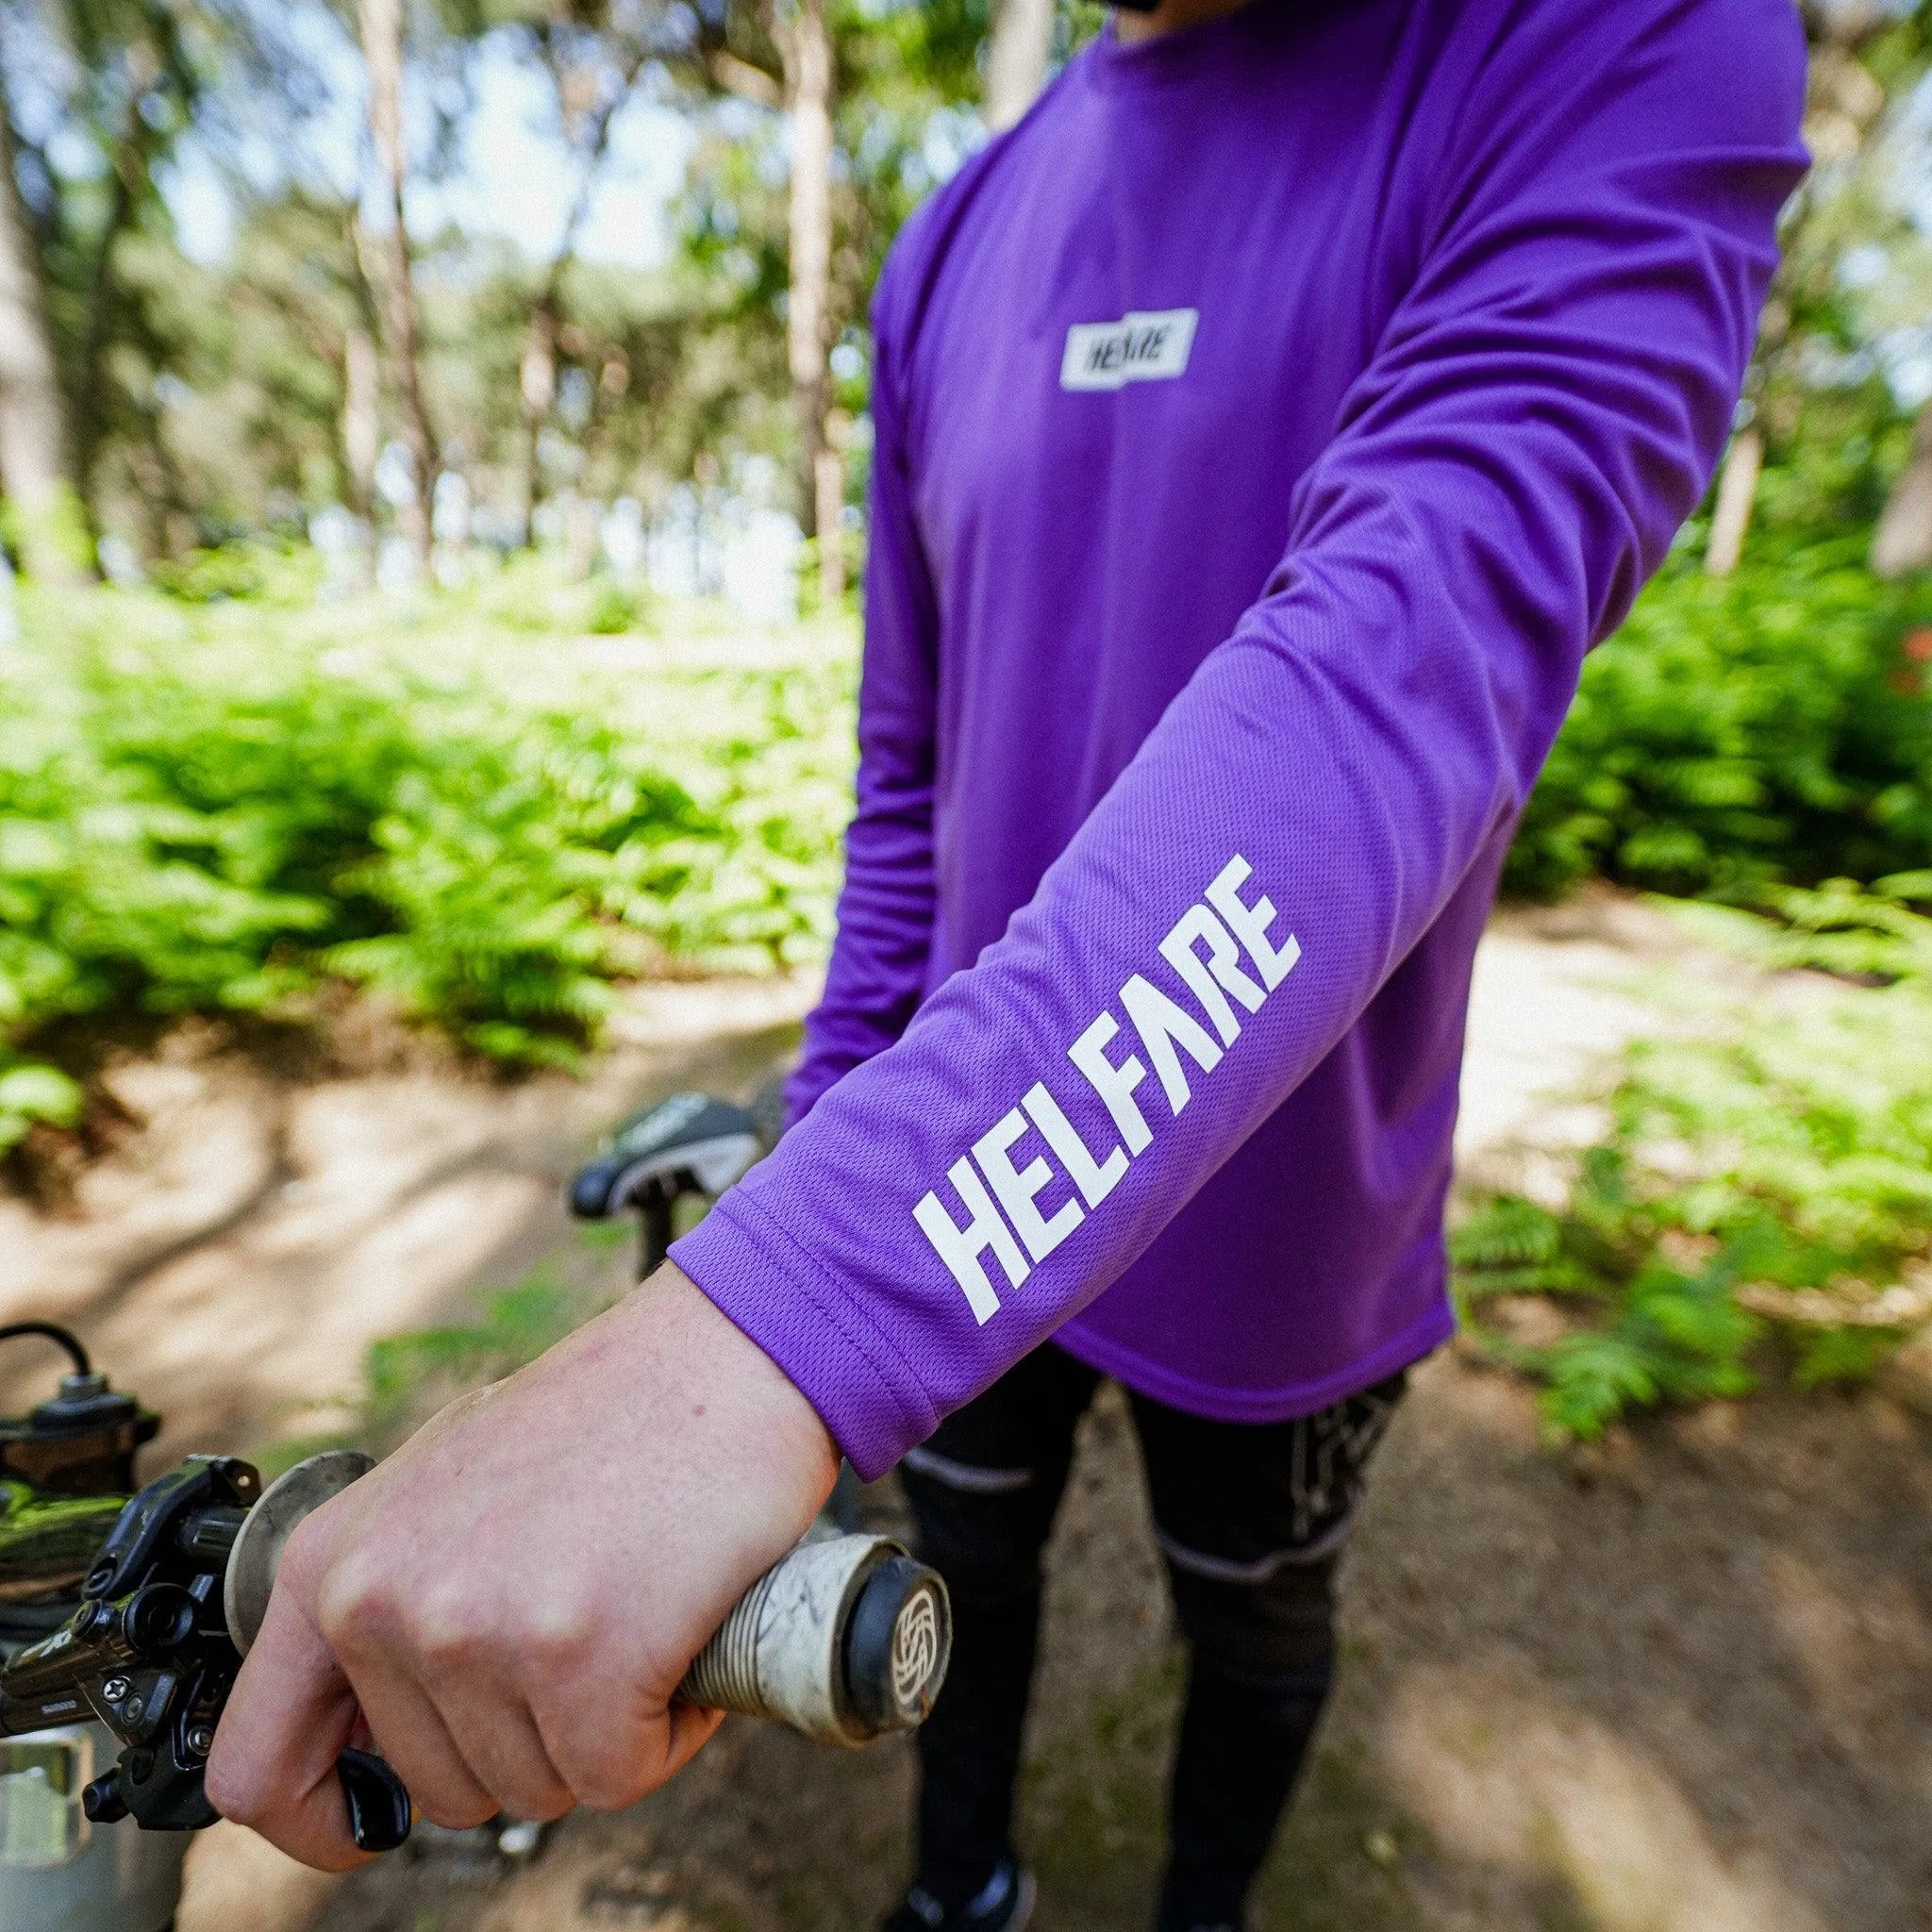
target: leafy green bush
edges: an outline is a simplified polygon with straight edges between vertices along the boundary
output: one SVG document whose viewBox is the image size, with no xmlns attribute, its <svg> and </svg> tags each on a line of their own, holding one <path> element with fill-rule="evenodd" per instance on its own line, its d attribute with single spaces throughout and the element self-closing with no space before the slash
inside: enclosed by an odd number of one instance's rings
<svg viewBox="0 0 1932 1932">
<path fill-rule="evenodd" d="M 1932 1318 L 1932 922 L 1907 902 L 1932 901 L 1932 874 L 1890 879 L 1877 893 L 1837 880 L 1820 891 L 1780 891 L 1777 921 L 1713 908 L 1690 908 L 1695 924 L 1769 967 L 1816 967 L 1869 984 L 1807 976 L 1769 995 L 1717 1003 L 1686 1035 L 1634 1046 L 1611 1099 L 1611 1132 L 1579 1161 L 1565 1201 L 1554 1209 L 1510 1195 L 1484 1200 L 1451 1239 L 1459 1294 L 1480 1341 L 1542 1381 L 1544 1415 L 1556 1432 L 1591 1437 L 1624 1408 L 1740 1393 L 1752 1387 L 1751 1352 L 1773 1330 L 1788 1342 L 1801 1384 L 1863 1374 L 1903 1332 Z M 1512 1293 L 1556 1296 L 1571 1317 L 1560 1339 L 1528 1345 L 1483 1326 L 1485 1298 Z"/>
<path fill-rule="evenodd" d="M 0 1152 L 13 1145 L 38 1122 L 58 1126 L 70 1126 L 78 1119 L 84 1099 L 78 1084 L 54 1068 L 42 1065 L 12 1063 L 0 1072 Z"/>
<path fill-rule="evenodd" d="M 192 605 L 263 597 L 279 576 L 285 581 L 290 564 L 286 558 L 275 558 L 258 545 L 237 542 L 208 549 L 194 549 L 179 559 L 157 558 L 149 564 L 149 574 L 156 587 L 170 596 Z"/>
<path fill-rule="evenodd" d="M 619 635 L 640 628 L 645 618 L 645 602 L 633 591 L 611 578 L 597 583 L 587 616 L 587 630 L 594 635 Z"/>
<path fill-rule="evenodd" d="M 594 1032 L 616 979 L 676 963 L 762 971 L 811 956 L 824 944 L 849 784 L 850 667 L 844 655 L 770 673 L 601 672 L 567 644 L 503 632 L 456 598 L 409 609 L 372 602 L 328 608 L 267 597 L 195 605 L 104 591 L 27 599 L 24 640 L 0 658 L 0 1150 L 38 1120 L 72 1117 L 74 1089 L 32 1051 L 58 1022 L 134 1012 L 241 1011 L 300 1015 L 330 976 L 367 984 L 478 1052 L 511 1060 L 567 1060 Z"/>
<path fill-rule="evenodd" d="M 1824 539 L 1774 526 L 1756 536 L 1743 564 L 1727 579 L 1705 575 L 1692 541 L 1674 554 L 1623 628 L 1587 660 L 1577 697 L 1528 808 L 1505 875 L 1508 891 L 1552 898 L 1591 874 L 1665 892 L 1746 898 L 1766 882 L 1810 883 L 1834 874 L 1864 879 L 1932 864 L 1932 701 L 1925 695 L 1932 644 L 1932 583 L 1883 584 L 1865 569 L 1866 530 Z"/>
</svg>

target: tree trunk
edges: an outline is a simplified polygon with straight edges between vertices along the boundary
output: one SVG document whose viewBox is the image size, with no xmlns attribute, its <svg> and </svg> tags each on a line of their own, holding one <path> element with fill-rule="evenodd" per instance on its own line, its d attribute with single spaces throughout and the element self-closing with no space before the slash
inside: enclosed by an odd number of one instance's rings
<svg viewBox="0 0 1932 1932">
<path fill-rule="evenodd" d="M 375 473 L 380 451 L 378 354 L 374 340 L 364 329 L 351 326 L 344 342 L 344 389 L 341 425 L 341 437 L 349 507 L 365 522 L 373 516 Z"/>
<path fill-rule="evenodd" d="M 4 489 L 19 557 L 26 575 L 47 582 L 73 583 L 87 579 L 89 547 L 82 502 L 75 482 L 69 425 L 44 304 L 36 241 L 17 191 L 13 168 L 15 140 L 0 108 L 0 489 Z"/>
<path fill-rule="evenodd" d="M 1732 437 L 1722 466 L 1706 556 L 1707 574 L 1724 577 L 1735 570 L 1740 558 L 1755 502 L 1755 494 L 1762 465 L 1763 441 L 1759 428 L 1751 425 L 1739 429 Z"/>
<path fill-rule="evenodd" d="M 831 192 L 833 59 L 824 0 L 801 0 L 779 41 L 785 60 L 787 103 L 791 116 L 788 338 L 789 366 L 801 440 L 801 493 L 807 535 L 819 538 L 822 601 L 829 605 L 843 593 L 843 577 L 837 506 L 842 503 L 842 460 L 826 438 L 828 326 L 833 216 Z M 822 522 L 829 510 L 830 528 Z"/>
<path fill-rule="evenodd" d="M 344 340 L 344 381 L 341 433 L 347 503 L 362 528 L 360 536 L 363 577 L 373 583 L 375 508 L 375 475 L 381 442 L 378 352 L 374 339 L 365 327 L 351 325 Z"/>
<path fill-rule="evenodd" d="M 581 124 L 585 132 L 576 142 L 583 167 L 558 247 L 532 306 L 519 373 L 524 434 L 523 480 L 524 543 L 535 545 L 534 514 L 541 495 L 541 438 L 557 395 L 557 342 L 562 317 L 564 279 L 573 263 L 618 109 L 627 101 L 646 62 L 642 47 L 623 70 L 621 86 Z M 561 118 L 567 127 L 573 123 L 568 75 L 552 61 L 551 71 Z M 740 62 L 735 64 L 771 84 L 758 71 Z"/>
<path fill-rule="evenodd" d="M 1046 76 L 1054 15 L 1053 0 L 996 0 L 989 44 L 985 89 L 985 116 L 989 128 L 996 134 L 1018 123 L 1040 92 Z"/>
<path fill-rule="evenodd" d="M 519 378 L 524 427 L 523 469 L 524 542 L 535 546 L 534 516 L 541 498 L 541 442 L 542 430 L 555 401 L 557 383 L 556 357 L 558 312 L 552 293 L 547 290 L 533 305 L 520 364 Z"/>
<path fill-rule="evenodd" d="M 820 603 L 823 609 L 835 609 L 843 598 L 845 584 L 843 545 L 844 462 L 841 451 L 828 441 L 817 451 L 814 472 L 815 501 L 813 521 L 818 534 Z"/>
<path fill-rule="evenodd" d="M 402 119 L 403 0 L 358 0 L 358 15 L 370 88 L 369 120 L 375 151 L 383 170 L 391 216 L 388 262 L 380 289 L 384 342 L 406 441 L 415 473 L 415 498 L 400 512 L 404 532 L 425 570 L 431 558 L 429 502 L 438 465 L 436 447 L 421 391 L 416 308 L 409 247 L 403 218 L 407 159 Z"/>
<path fill-rule="evenodd" d="M 1894 484 L 1878 525 L 1870 554 L 1870 567 L 1878 576 L 1891 578 L 1932 566 L 1932 404 L 1926 405 L 1918 417 L 1907 463 Z"/>
</svg>

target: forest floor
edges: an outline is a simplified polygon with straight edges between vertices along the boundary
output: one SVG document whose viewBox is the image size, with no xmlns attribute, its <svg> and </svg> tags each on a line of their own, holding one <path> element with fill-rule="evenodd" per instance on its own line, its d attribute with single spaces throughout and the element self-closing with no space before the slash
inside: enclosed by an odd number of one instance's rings
<svg viewBox="0 0 1932 1932">
<path fill-rule="evenodd" d="M 1913 1350 L 1864 1390 L 1803 1398 L 1780 1392 L 1640 1422 L 1588 1450 L 1547 1447 L 1524 1386 L 1452 1347 L 1423 1368 L 1383 1450 L 1344 1578 L 1344 1670 L 1313 1770 L 1260 1888 L 1258 1932 L 1902 1932 L 1932 1924 L 1932 1363 Z M 601 1127 L 641 1099 L 691 1084 L 748 1094 L 789 1050 L 807 984 L 719 982 L 648 990 L 591 1079 L 498 1085 L 377 1049 L 320 1072 L 200 1051 L 192 1037 L 120 1075 L 136 1126 L 54 1216 L 0 1204 L 0 1317 L 45 1313 L 75 1322 L 119 1381 L 168 1413 L 168 1448 L 244 1448 L 311 1428 L 352 1391 L 370 1339 L 448 1315 L 475 1287 L 510 1282 L 548 1255 L 586 1268 L 558 1205 L 561 1181 Z M 911 1750 L 898 1742 L 846 1757 L 735 1720 L 681 1780 L 625 1814 L 566 1819 L 529 1862 L 512 1866 L 445 1845 L 385 1859 L 342 1882 L 307 1874 L 243 1833 L 220 1826 L 195 1843 L 179 1932 L 858 1932 L 890 1902 L 907 1873 Z M 1112 1932 L 1147 1924 L 1159 1867 L 1162 1785 L 1181 1674 L 1124 1406 L 1108 1393 L 1094 1407 L 1050 1557 L 1050 1603 L 1019 1831 L 1041 1879 L 1038 1932 Z M 1588 1140 L 1596 1115 L 1575 1093 L 1600 1058 L 1657 1022 L 1647 995 L 1660 975 L 1742 970 L 1688 948 L 1669 922 L 1630 902 L 1593 894 L 1556 912 L 1504 914 L 1480 956 L 1460 1141 L 1466 1171 L 1509 1168 Z M 870 1497 L 883 1523 L 899 1509 L 890 1481 Z"/>
</svg>

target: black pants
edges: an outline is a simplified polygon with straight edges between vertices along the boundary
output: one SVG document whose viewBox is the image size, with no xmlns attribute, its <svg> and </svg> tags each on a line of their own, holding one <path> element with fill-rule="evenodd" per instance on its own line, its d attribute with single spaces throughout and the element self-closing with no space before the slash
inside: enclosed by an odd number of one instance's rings
<svg viewBox="0 0 1932 1932">
<path fill-rule="evenodd" d="M 1158 1921 L 1163 1928 L 1237 1925 L 1329 1690 L 1334 1655 L 1333 1580 L 1370 1456 L 1407 1384 L 1402 1373 L 1318 1414 L 1273 1424 L 1235 1424 L 1191 1416 L 1138 1394 L 1129 1395 L 1178 1620 L 1192 1656 L 1171 1793 L 1172 1853 Z M 947 1578 L 956 1615 L 955 1646 L 947 1684 L 919 1740 L 923 1776 L 919 1816 L 920 1882 L 950 1907 L 976 1894 L 1008 1847 L 1013 1790 L 1036 1649 L 1041 1582 L 1040 1558 L 1069 1474 L 1074 1429 L 1101 1377 L 1050 1344 L 1033 1353 L 906 1457 L 901 1473 L 919 1520 L 924 1554 Z"/>
</svg>

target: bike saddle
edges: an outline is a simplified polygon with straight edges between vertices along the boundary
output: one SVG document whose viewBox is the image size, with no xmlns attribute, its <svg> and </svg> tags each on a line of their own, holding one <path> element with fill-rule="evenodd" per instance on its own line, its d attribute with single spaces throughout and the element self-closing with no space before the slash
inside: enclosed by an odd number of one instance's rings
<svg viewBox="0 0 1932 1932">
<path fill-rule="evenodd" d="M 571 1187 L 571 1208 L 580 1219 L 598 1220 L 691 1191 L 715 1197 L 735 1182 L 764 1152 L 753 1113 L 714 1096 L 686 1091 L 632 1115 L 615 1130 L 608 1151 L 578 1171 Z"/>
</svg>

